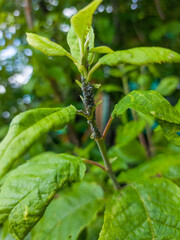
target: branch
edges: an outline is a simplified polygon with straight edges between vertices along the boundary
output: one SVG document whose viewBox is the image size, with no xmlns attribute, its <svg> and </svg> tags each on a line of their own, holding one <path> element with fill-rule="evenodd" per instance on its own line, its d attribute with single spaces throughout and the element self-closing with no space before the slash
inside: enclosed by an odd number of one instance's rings
<svg viewBox="0 0 180 240">
<path fill-rule="evenodd" d="M 95 110 L 94 112 L 95 108 L 93 90 L 93 86 L 85 81 L 84 77 L 81 77 L 82 88 L 83 96 L 83 103 L 85 107 L 86 111 L 85 113 L 89 124 L 91 126 L 91 130 L 93 137 L 94 141 L 95 140 L 100 152 L 105 165 L 109 176 L 112 181 L 114 186 L 116 190 L 120 189 L 120 186 L 116 179 L 116 177 L 112 169 L 111 164 L 108 158 L 106 147 L 103 139 L 100 133 L 96 123 Z M 94 69 L 99 66 L 101 65 L 99 64 L 98 64 L 94 66 Z M 90 72 L 89 73 L 91 76 Z"/>
<path fill-rule="evenodd" d="M 33 27 L 33 23 L 32 19 L 31 10 L 30 0 L 24 0 L 24 4 L 25 6 L 24 10 L 27 23 L 29 29 L 32 29 Z"/>
<path fill-rule="evenodd" d="M 107 172 L 107 168 L 100 164 L 94 161 L 86 159 L 84 159 L 85 162 L 92 165 L 99 167 L 103 170 Z"/>
<path fill-rule="evenodd" d="M 112 116 L 111 115 L 110 119 L 109 119 L 107 124 L 104 130 L 103 135 L 102 134 L 103 139 L 105 139 L 109 129 L 111 125 L 113 120 Z"/>
<path fill-rule="evenodd" d="M 120 186 L 116 179 L 116 177 L 112 169 L 112 167 L 107 155 L 106 147 L 104 141 L 104 139 L 102 138 L 100 139 L 95 139 L 96 142 L 102 157 L 107 169 L 108 174 L 113 183 L 114 186 L 117 190 L 120 189 Z"/>
<path fill-rule="evenodd" d="M 155 2 L 156 9 L 160 18 L 162 19 L 160 20 L 165 20 L 165 15 L 160 5 L 160 1 L 158 0 L 154 0 Z"/>
</svg>

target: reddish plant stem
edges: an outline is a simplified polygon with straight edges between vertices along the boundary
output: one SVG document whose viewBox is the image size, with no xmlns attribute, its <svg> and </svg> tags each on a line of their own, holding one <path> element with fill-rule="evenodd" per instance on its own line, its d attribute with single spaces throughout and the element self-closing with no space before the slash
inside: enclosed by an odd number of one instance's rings
<svg viewBox="0 0 180 240">
<path fill-rule="evenodd" d="M 107 168 L 100 164 L 94 161 L 87 159 L 84 160 L 84 161 L 89 164 L 97 166 L 101 168 L 102 170 L 107 171 Z"/>
<path fill-rule="evenodd" d="M 107 124 L 103 132 L 103 136 L 102 134 L 103 139 L 105 139 L 109 129 L 111 125 L 113 120 L 112 116 L 111 115 L 110 119 L 109 119 Z"/>
</svg>

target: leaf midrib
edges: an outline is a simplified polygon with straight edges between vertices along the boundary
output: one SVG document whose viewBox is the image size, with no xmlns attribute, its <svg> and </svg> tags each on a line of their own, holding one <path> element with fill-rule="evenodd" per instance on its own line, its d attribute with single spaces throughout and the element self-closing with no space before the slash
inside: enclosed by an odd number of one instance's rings
<svg viewBox="0 0 180 240">
<path fill-rule="evenodd" d="M 151 224 L 151 219 L 147 208 L 146 207 L 144 200 L 141 196 L 139 192 L 134 185 L 131 185 L 131 188 L 134 189 L 138 196 L 144 208 L 147 218 L 148 219 L 146 219 L 149 224 L 151 230 L 152 240 L 156 240 L 155 237 L 155 235 L 152 223 Z"/>
</svg>

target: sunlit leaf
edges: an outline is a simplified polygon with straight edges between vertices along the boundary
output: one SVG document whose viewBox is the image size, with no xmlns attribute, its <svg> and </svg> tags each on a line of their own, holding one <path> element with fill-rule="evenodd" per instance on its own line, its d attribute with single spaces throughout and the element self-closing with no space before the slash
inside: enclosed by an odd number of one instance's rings
<svg viewBox="0 0 180 240">
<path fill-rule="evenodd" d="M 178 186 L 168 180 L 153 178 L 155 179 L 147 180 L 142 183 L 137 183 L 131 184 L 123 188 L 120 193 L 117 193 L 112 196 L 109 201 L 106 208 L 104 224 L 102 230 L 100 234 L 99 240 L 106 240 L 104 239 L 113 240 L 117 239 L 120 240 L 141 240 L 164 239 L 165 240 L 180 239 L 180 230 L 179 226 L 180 212 L 179 208 L 180 200 L 180 190 Z"/>
<path fill-rule="evenodd" d="M 92 22 L 92 18 L 94 13 L 96 9 L 102 1 L 103 0 L 95 0 L 81 10 L 75 15 L 71 18 L 71 23 L 73 27 L 75 32 L 80 40 L 83 44 L 82 44 L 84 47 L 84 43 L 89 32 Z"/>
<path fill-rule="evenodd" d="M 33 231 L 32 240 L 40 240 L 48 238 L 52 240 L 57 240 L 61 239 L 66 240 L 73 239 L 71 240 L 76 240 L 80 232 L 95 218 L 97 213 L 102 207 L 104 202 L 103 199 L 103 192 L 100 186 L 94 183 L 81 182 L 83 183 L 74 185 L 72 189 L 67 189 L 67 191 L 61 193 L 59 197 L 53 201 L 47 210 L 44 216 Z"/>
<path fill-rule="evenodd" d="M 175 125 L 173 124 L 179 125 L 180 127 L 180 113 L 165 99 L 156 91 L 142 91 L 138 90 L 140 91 L 133 91 L 122 99 L 120 101 L 118 104 L 116 104 L 112 114 L 113 117 L 117 117 L 121 115 L 129 108 L 133 109 L 137 111 L 146 115 L 149 115 L 153 117 L 158 121 L 159 121 L 160 125 L 163 124 L 163 130 L 164 134 L 167 139 L 172 139 L 172 132 L 179 131 Z M 176 139 L 174 142 L 175 143 L 179 145 L 180 141 Z M 172 129 L 170 128 L 170 124 L 172 124 Z M 167 130 L 164 128 L 167 126 Z M 178 137 L 178 134 L 175 136 Z"/>
<path fill-rule="evenodd" d="M 85 171 L 85 166 L 81 158 L 65 154 L 57 154 L 49 152 L 47 153 L 40 154 L 14 170 L 10 172 L 1 188 L 0 197 L 0 223 L 3 223 L 8 217 L 10 233 L 18 240 L 22 240 L 38 221 L 42 216 L 46 208 L 53 199 L 57 191 L 59 191 L 65 183 L 69 183 L 79 181 L 83 178 Z"/>
<path fill-rule="evenodd" d="M 15 161 L 25 153 L 32 144 L 44 134 L 48 132 L 49 130 L 58 129 L 64 128 L 70 121 L 74 120 L 76 114 L 76 110 L 74 106 L 70 106 L 66 108 L 41 108 L 27 111 L 20 114 L 14 118 L 10 125 L 10 128 L 5 138 L 0 144 L 0 178 L 9 171 Z"/>
<path fill-rule="evenodd" d="M 93 28 L 91 27 L 87 37 L 88 39 L 88 49 L 89 47 L 88 60 L 89 66 L 92 64 L 94 59 L 94 55 L 91 51 L 92 47 L 93 49 L 94 47 L 95 36 Z"/>
<path fill-rule="evenodd" d="M 67 56 L 69 53 L 62 47 L 60 45 L 53 42 L 46 38 L 36 34 L 31 33 L 27 33 L 27 40 L 30 45 L 36 49 L 39 50 L 45 54 L 51 56 Z"/>
<path fill-rule="evenodd" d="M 180 55 L 177 53 L 171 50 L 165 48 L 157 47 L 140 47 L 138 48 L 134 48 L 126 50 L 117 51 L 113 53 L 106 55 L 99 59 L 99 61 L 101 64 L 113 66 L 123 63 L 138 65 L 150 64 L 155 63 L 175 63 L 180 62 Z"/>
<path fill-rule="evenodd" d="M 180 120 L 180 113 L 176 111 L 174 107 L 170 105 L 170 103 L 157 92 L 152 90 L 148 91 L 145 91 L 135 90 L 120 100 L 118 104 L 116 104 L 112 114 L 113 117 L 118 116 L 119 116 L 125 111 L 129 108 L 133 109 L 144 114 L 150 115 L 158 119 L 167 121 L 167 122 L 179 124 Z"/>
<path fill-rule="evenodd" d="M 106 46 L 99 46 L 101 47 L 96 47 L 91 49 L 90 51 L 94 53 L 105 54 L 115 52 L 113 50 Z"/>
<path fill-rule="evenodd" d="M 75 32 L 74 31 L 73 27 L 72 25 L 68 33 L 67 38 L 68 46 L 69 44 L 71 54 L 77 62 L 78 63 L 80 64 L 81 62 L 81 56 L 80 49 L 79 40 Z"/>
</svg>

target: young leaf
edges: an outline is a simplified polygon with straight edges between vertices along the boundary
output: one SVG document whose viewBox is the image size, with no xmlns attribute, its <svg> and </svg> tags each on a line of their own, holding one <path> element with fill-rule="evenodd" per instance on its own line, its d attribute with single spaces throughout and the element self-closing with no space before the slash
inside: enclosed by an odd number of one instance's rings
<svg viewBox="0 0 180 240">
<path fill-rule="evenodd" d="M 150 161 L 144 163 L 135 168 L 129 170 L 125 172 L 120 173 L 118 177 L 118 181 L 122 183 L 130 183 L 140 181 L 140 180 L 158 176 L 168 178 L 177 183 L 180 183 L 180 162 L 179 160 L 180 156 L 179 154 L 176 154 L 172 155 L 161 155 L 157 156 L 153 159 Z"/>
<path fill-rule="evenodd" d="M 73 26 L 72 25 L 67 35 L 67 41 L 70 48 L 71 55 L 73 56 L 77 63 L 81 64 L 81 59 L 82 61 L 81 56 L 79 42 L 79 41 L 74 30 Z"/>
<path fill-rule="evenodd" d="M 161 95 L 165 96 L 169 96 L 170 95 L 176 90 L 177 86 L 179 83 L 179 78 L 175 76 L 170 76 L 168 77 L 167 77 L 163 79 L 162 79 L 160 83 L 156 89 L 156 91 L 158 91 Z"/>
<path fill-rule="evenodd" d="M 152 116 L 158 120 L 160 124 L 164 123 L 163 131 L 164 133 L 166 121 L 167 122 L 171 124 L 175 124 L 179 125 L 180 123 L 180 113 L 172 106 L 171 106 L 169 102 L 161 96 L 158 92 L 154 91 L 150 90 L 152 91 L 133 91 L 122 99 L 120 101 L 118 104 L 116 104 L 112 114 L 113 117 L 122 115 L 124 111 L 125 111 L 129 108 L 133 109 L 144 114 Z M 165 134 L 165 137 L 167 137 L 167 134 Z M 170 136 L 169 139 L 171 138 Z"/>
<path fill-rule="evenodd" d="M 147 180 L 143 183 L 135 183 L 128 186 L 122 189 L 120 193 L 116 193 L 109 201 L 106 208 L 104 224 L 102 230 L 100 234 L 99 240 L 109 239 L 128 240 L 141 240 L 164 239 L 168 240 L 175 239 L 180 239 L 180 230 L 179 226 L 180 212 L 179 208 L 180 200 L 180 190 L 178 186 L 171 182 L 167 180 L 159 178 L 160 179 L 155 179 Z"/>
<path fill-rule="evenodd" d="M 4 176 L 9 170 L 12 166 L 15 161 L 25 153 L 32 144 L 44 134 L 48 132 L 49 130 L 58 129 L 64 128 L 70 121 L 74 120 L 76 114 L 76 110 L 74 106 L 70 106 L 66 108 L 43 108 L 31 110 L 22 113 L 15 117 L 11 123 L 8 133 L 4 139 L 0 144 L 0 177 Z"/>
<path fill-rule="evenodd" d="M 45 54 L 51 56 L 69 56 L 69 54 L 64 48 L 57 44 L 44 37 L 40 36 L 36 34 L 31 33 L 27 33 L 27 40 L 30 45 L 36 49 L 39 50 Z"/>
<path fill-rule="evenodd" d="M 106 55 L 99 59 L 99 61 L 101 64 L 113 66 L 118 65 L 122 63 L 124 63 L 136 65 L 140 65 L 156 63 L 165 63 L 180 62 L 180 55 L 177 53 L 171 50 L 165 48 L 157 47 L 140 47 L 138 48 L 134 48 L 126 50 L 117 51 L 113 53 Z"/>
<path fill-rule="evenodd" d="M 82 58 L 80 50 L 80 43 L 78 38 L 74 30 L 73 26 L 72 25 L 68 33 L 67 38 L 68 46 L 69 44 L 71 54 L 74 58 L 78 64 L 81 64 L 82 60 Z M 94 32 L 92 26 L 88 34 L 89 40 L 88 38 L 89 44 L 89 49 L 93 48 L 94 46 Z M 94 55 L 91 53 L 88 54 L 88 60 L 90 64 Z"/>
<path fill-rule="evenodd" d="M 87 39 L 88 37 L 88 48 L 89 46 L 88 60 L 89 66 L 93 63 L 94 57 L 94 55 L 91 51 L 92 48 L 94 48 L 94 44 L 95 36 L 93 28 L 91 26 Z"/>
<path fill-rule="evenodd" d="M 59 191 L 65 183 L 70 183 L 82 180 L 86 167 L 81 158 L 65 154 L 57 154 L 49 152 L 47 153 L 40 154 L 14 170 L 10 172 L 1 188 L 0 197 L 0 223 L 3 223 L 8 217 L 9 225 L 9 229 L 12 235 L 18 240 L 22 240 L 33 227 L 41 218 L 46 208 L 53 199 L 57 191 Z"/>
<path fill-rule="evenodd" d="M 90 51 L 94 53 L 105 54 L 115 52 L 113 50 L 106 46 L 99 46 L 101 47 L 96 47 L 91 49 Z"/>
<path fill-rule="evenodd" d="M 71 23 L 73 27 L 76 34 L 80 40 L 80 42 L 83 44 L 80 46 L 84 47 L 84 44 L 87 36 L 90 30 L 90 29 L 92 22 L 92 18 L 94 13 L 96 9 L 102 1 L 103 0 L 95 0 L 81 10 L 75 15 L 71 18 Z"/>
<path fill-rule="evenodd" d="M 100 186 L 94 183 L 81 182 L 83 183 L 74 185 L 73 188 L 60 194 L 60 196 L 52 202 L 52 203 L 48 208 L 44 216 L 35 228 L 32 233 L 32 240 L 39 240 L 46 239 L 57 240 L 61 239 L 66 240 L 76 240 L 80 232 L 95 218 L 97 213 L 102 207 L 104 202 L 103 199 L 103 192 Z"/>
</svg>

